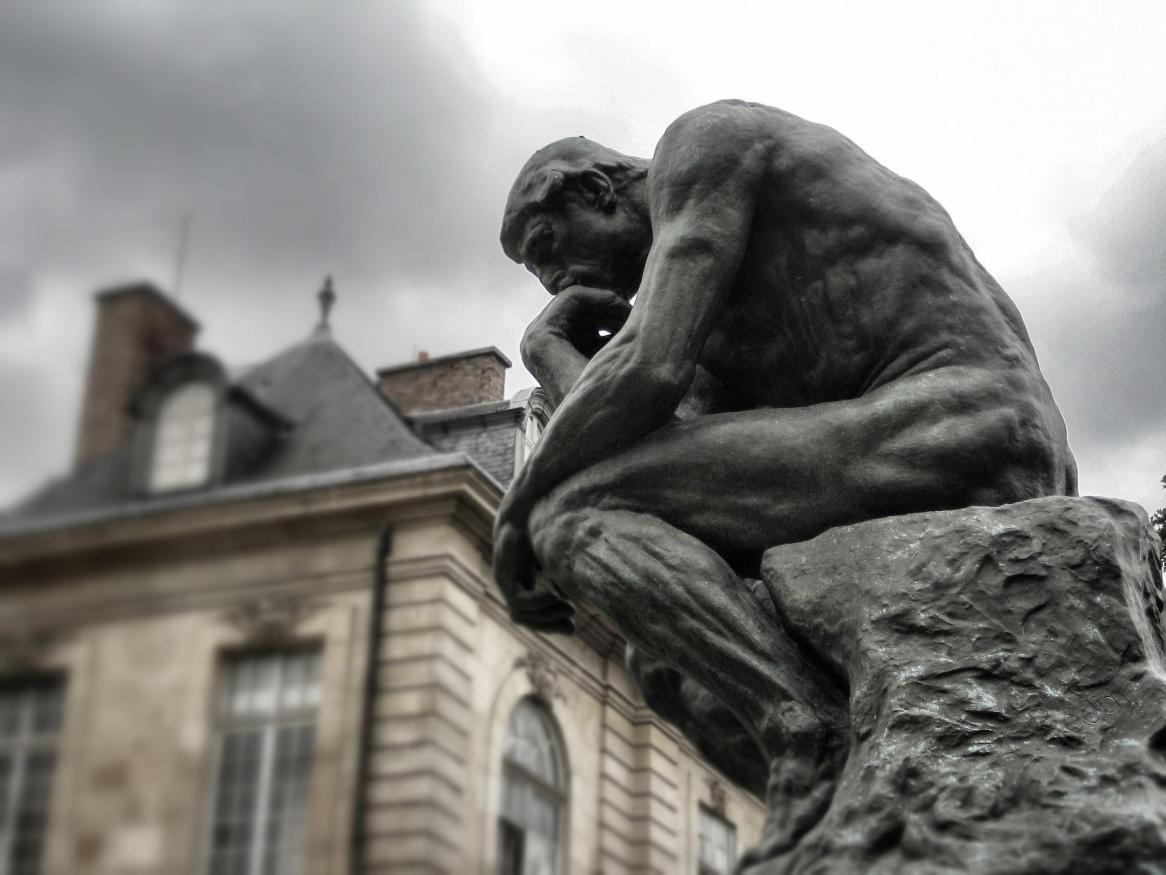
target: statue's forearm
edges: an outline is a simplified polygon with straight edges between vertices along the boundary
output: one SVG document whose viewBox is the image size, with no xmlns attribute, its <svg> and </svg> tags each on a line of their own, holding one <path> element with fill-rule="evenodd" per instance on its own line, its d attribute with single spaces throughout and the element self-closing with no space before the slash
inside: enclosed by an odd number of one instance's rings
<svg viewBox="0 0 1166 875">
<path fill-rule="evenodd" d="M 521 342 L 521 352 L 524 363 L 546 391 L 553 407 L 557 407 L 573 389 L 593 356 L 621 329 L 631 311 L 630 304 L 611 290 L 576 285 L 562 291 L 550 302 L 528 328 Z"/>
<path fill-rule="evenodd" d="M 512 482 L 501 513 L 523 524 L 535 502 L 564 480 L 668 421 L 673 415 L 691 380 L 691 373 L 652 368 L 635 361 L 635 342 L 626 338 L 627 326 L 585 367 L 580 369 L 577 381 L 556 411 L 535 451 Z M 567 371 L 561 370 L 556 373 L 561 379 Z"/>
<path fill-rule="evenodd" d="M 552 408 L 557 408 L 576 383 L 589 360 L 563 336 L 548 334 L 538 338 L 524 341 L 522 348 L 523 361 L 527 368 L 539 383 L 548 397 Z"/>
</svg>

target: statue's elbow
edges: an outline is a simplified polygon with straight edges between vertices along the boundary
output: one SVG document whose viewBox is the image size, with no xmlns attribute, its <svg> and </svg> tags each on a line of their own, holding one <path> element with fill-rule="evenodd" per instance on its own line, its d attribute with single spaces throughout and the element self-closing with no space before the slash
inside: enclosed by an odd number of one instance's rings
<svg viewBox="0 0 1166 875">
<path fill-rule="evenodd" d="M 634 388 L 631 393 L 635 401 L 636 408 L 654 419 L 664 420 L 671 416 L 682 401 L 695 374 L 695 368 L 675 365 L 671 363 L 641 362 L 630 370 L 631 381 Z"/>
</svg>

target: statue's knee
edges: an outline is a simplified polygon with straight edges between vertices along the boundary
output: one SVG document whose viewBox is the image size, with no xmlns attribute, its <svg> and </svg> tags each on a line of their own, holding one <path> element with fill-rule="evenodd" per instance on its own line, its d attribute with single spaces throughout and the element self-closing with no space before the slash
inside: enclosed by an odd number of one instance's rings
<svg viewBox="0 0 1166 875">
<path fill-rule="evenodd" d="M 1048 409 L 1031 398 L 1012 399 L 987 413 L 984 434 L 984 456 L 994 460 L 994 475 L 989 485 L 1001 491 L 998 501 L 1014 501 L 1063 492 L 1071 486 L 1067 481 L 1071 461 L 1062 430 L 1058 431 L 1057 423 L 1051 421 Z"/>
<path fill-rule="evenodd" d="M 579 535 L 579 512 L 571 507 L 559 493 L 554 493 L 537 502 L 529 518 L 528 525 L 531 542 L 537 558 L 544 569 L 548 569 L 554 564 L 556 557 L 562 557 L 573 554 L 577 547 L 574 542 Z"/>
</svg>

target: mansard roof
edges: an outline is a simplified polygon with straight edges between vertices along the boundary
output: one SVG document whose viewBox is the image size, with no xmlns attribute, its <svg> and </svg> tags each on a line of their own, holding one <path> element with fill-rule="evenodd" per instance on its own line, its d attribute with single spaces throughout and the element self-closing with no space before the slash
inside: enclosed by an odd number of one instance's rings
<svg viewBox="0 0 1166 875">
<path fill-rule="evenodd" d="M 221 387 L 229 426 L 245 418 L 249 427 L 227 435 L 227 461 L 221 479 L 202 490 L 208 494 L 219 488 L 291 478 L 439 455 L 439 451 L 420 437 L 391 401 L 385 398 L 347 353 L 325 332 L 314 332 L 309 338 L 256 365 L 232 375 L 207 353 L 190 353 L 166 363 L 147 379 L 130 408 L 141 424 L 153 413 L 160 393 L 183 379 L 205 379 Z M 45 486 L 15 509 L 12 515 L 21 518 L 62 515 L 125 504 L 157 501 L 140 488 L 141 479 L 135 473 L 141 466 L 142 444 L 140 427 L 120 445 Z M 267 430 L 261 442 L 254 436 L 256 428 Z"/>
</svg>

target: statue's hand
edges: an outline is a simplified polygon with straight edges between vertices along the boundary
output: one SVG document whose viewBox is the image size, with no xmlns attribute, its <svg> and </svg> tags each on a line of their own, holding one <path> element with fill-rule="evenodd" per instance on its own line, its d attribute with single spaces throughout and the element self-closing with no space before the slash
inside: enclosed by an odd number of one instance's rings
<svg viewBox="0 0 1166 875">
<path fill-rule="evenodd" d="M 494 535 L 494 552 L 493 561 L 495 578 L 507 604 L 512 621 L 540 632 L 570 634 L 574 631 L 574 606 L 554 593 L 535 589 L 534 584 L 537 566 L 528 532 L 522 528 L 500 517 Z"/>
<path fill-rule="evenodd" d="M 574 285 L 559 292 L 529 326 L 522 340 L 522 350 L 524 362 L 532 355 L 537 360 L 542 345 L 566 342 L 585 357 L 590 358 L 625 324 L 631 312 L 631 304 L 610 290 Z"/>
</svg>

